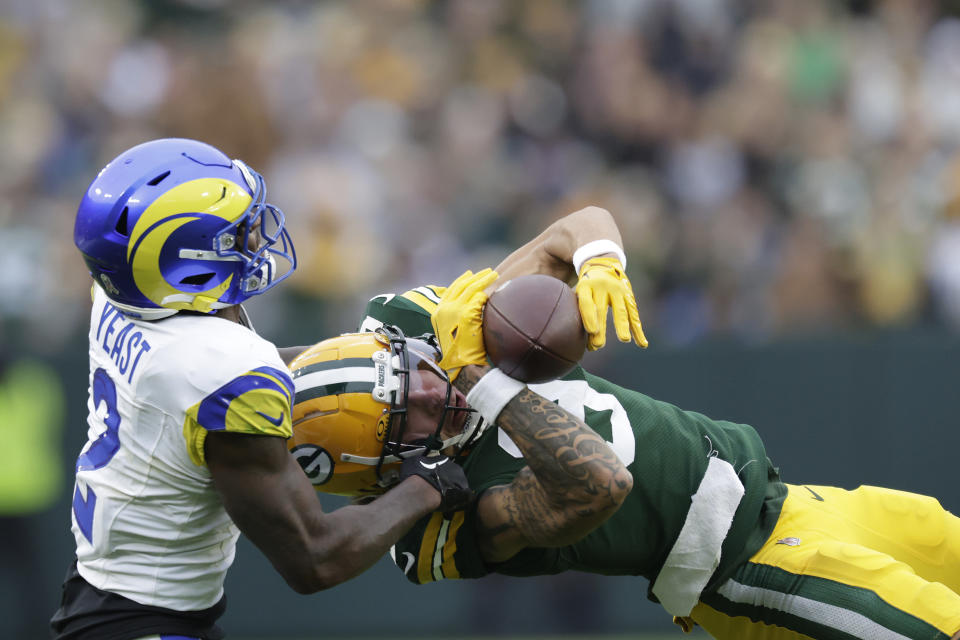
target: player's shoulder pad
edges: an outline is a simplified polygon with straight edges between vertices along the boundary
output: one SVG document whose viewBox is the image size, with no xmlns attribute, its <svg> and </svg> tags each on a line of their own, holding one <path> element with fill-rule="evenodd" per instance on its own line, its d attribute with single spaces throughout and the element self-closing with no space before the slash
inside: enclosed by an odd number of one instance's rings
<svg viewBox="0 0 960 640">
<path fill-rule="evenodd" d="M 176 339 L 163 341 L 150 363 L 150 369 L 145 371 L 141 391 L 145 398 L 156 402 L 158 406 L 167 406 L 165 400 L 179 399 L 178 404 L 191 405 L 236 378 L 254 370 L 269 370 L 278 372 L 274 375 L 282 378 L 282 374 L 289 376 L 289 372 L 273 344 L 240 324 L 203 317 L 174 317 L 165 321 L 172 329 L 175 320 L 180 326 L 176 333 Z"/>
</svg>

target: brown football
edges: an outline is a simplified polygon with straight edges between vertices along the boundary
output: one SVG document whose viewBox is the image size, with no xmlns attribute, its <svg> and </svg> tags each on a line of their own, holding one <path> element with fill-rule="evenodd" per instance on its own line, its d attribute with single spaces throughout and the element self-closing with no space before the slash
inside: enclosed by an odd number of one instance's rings
<svg viewBox="0 0 960 640">
<path fill-rule="evenodd" d="M 483 335 L 486 352 L 491 362 L 509 376 L 522 381 L 533 383 L 549 381 L 565 375 L 580 361 L 586 349 L 587 335 L 583 328 L 575 293 L 565 282 L 547 275 L 534 274 L 517 277 L 502 284 L 490 295 L 483 313 Z"/>
</svg>

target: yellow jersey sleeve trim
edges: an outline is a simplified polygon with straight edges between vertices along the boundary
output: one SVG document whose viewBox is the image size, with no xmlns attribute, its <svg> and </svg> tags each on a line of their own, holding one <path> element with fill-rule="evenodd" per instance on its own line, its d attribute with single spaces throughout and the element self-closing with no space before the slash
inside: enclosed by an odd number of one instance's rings
<svg viewBox="0 0 960 640">
<path fill-rule="evenodd" d="M 204 445 L 207 431 L 200 426 L 192 416 L 188 413 L 183 425 L 183 433 L 188 453 L 192 462 L 198 466 L 206 466 Z"/>
<path fill-rule="evenodd" d="M 418 580 L 419 584 L 447 579 L 459 579 L 460 575 L 455 563 L 456 543 L 456 536 L 465 519 L 464 512 L 458 512 L 449 520 L 443 517 L 442 513 L 434 513 L 424 531 L 418 556 L 417 571 Z"/>
<path fill-rule="evenodd" d="M 183 432 L 188 452 L 192 461 L 199 465 L 205 464 L 203 446 L 207 431 L 224 431 L 289 438 L 292 434 L 291 403 L 293 385 L 291 380 L 278 370 L 265 367 L 236 377 L 188 409 L 184 421 Z"/>
<path fill-rule="evenodd" d="M 225 430 L 234 433 L 246 433 L 258 435 L 271 435 L 289 438 L 292 434 L 292 423 L 287 396 L 279 392 L 267 389 L 255 389 L 242 394 L 231 402 L 225 419 Z"/>
<path fill-rule="evenodd" d="M 435 580 L 433 576 L 432 565 L 433 558 L 439 532 L 444 520 L 442 513 L 434 513 L 431 518 L 425 530 L 421 543 L 421 547 L 418 556 L 417 572 L 419 584 L 424 584 Z"/>
<path fill-rule="evenodd" d="M 464 511 L 456 513 L 451 520 L 446 541 L 443 548 L 441 571 L 444 578 L 449 579 L 459 579 L 460 575 L 457 569 L 454 557 L 457 549 L 456 544 L 456 536 L 465 519 Z"/>
</svg>

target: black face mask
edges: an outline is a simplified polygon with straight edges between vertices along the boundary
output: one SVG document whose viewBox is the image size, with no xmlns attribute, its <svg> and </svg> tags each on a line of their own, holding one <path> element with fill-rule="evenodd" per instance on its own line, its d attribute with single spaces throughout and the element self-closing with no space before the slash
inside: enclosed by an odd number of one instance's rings
<svg viewBox="0 0 960 640">
<path fill-rule="evenodd" d="M 407 338 L 399 328 L 392 325 L 384 325 L 376 331 L 381 335 L 388 348 L 391 359 L 396 358 L 393 373 L 399 378 L 399 388 L 392 393 L 387 427 L 377 471 L 378 479 L 383 480 L 380 469 L 388 457 L 405 458 L 425 450 L 431 452 L 438 451 L 444 447 L 441 432 L 449 414 L 453 412 L 464 412 L 475 413 L 473 409 L 455 406 L 453 387 L 448 375 L 436 364 L 441 356 L 436 336 L 426 335 L 416 338 Z M 404 443 L 404 437 L 407 427 L 407 410 L 409 398 L 411 373 L 418 370 L 430 372 L 440 377 L 446 384 L 444 405 L 433 434 L 416 442 Z"/>
</svg>

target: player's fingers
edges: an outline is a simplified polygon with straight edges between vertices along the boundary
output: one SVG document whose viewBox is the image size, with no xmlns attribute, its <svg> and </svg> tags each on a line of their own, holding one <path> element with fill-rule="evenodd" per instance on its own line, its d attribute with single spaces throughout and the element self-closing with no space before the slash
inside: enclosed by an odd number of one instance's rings
<svg viewBox="0 0 960 640">
<path fill-rule="evenodd" d="M 648 347 L 648 342 L 644 334 L 637 307 L 636 301 L 631 288 L 627 303 L 627 309 L 629 318 L 631 333 L 636 344 L 644 348 Z"/>
<path fill-rule="evenodd" d="M 648 347 L 648 342 L 645 336 L 640 319 L 635 297 L 632 290 L 628 283 L 629 294 L 626 303 L 627 310 L 629 318 L 630 328 L 633 338 L 637 345 L 644 348 Z"/>
<path fill-rule="evenodd" d="M 467 270 L 452 282 L 448 287 L 443 297 L 447 299 L 457 299 L 467 285 L 468 282 L 474 275 L 471 270 Z"/>
<path fill-rule="evenodd" d="M 488 268 L 474 274 L 463 283 L 463 288 L 458 294 L 458 299 L 466 301 L 471 300 L 477 292 L 481 292 L 498 277 L 498 274 L 491 269 Z"/>
<path fill-rule="evenodd" d="M 596 332 L 592 335 L 596 337 L 595 343 L 596 345 L 596 349 L 603 347 L 605 343 L 607 316 L 607 305 L 605 299 L 602 304 L 598 305 L 596 316 L 597 322 Z"/>
<path fill-rule="evenodd" d="M 637 345 L 644 348 L 648 347 L 648 341 L 646 338 L 640 321 L 638 315 L 631 314 L 630 325 L 633 338 Z"/>
<path fill-rule="evenodd" d="M 478 290 L 477 283 L 483 279 L 484 274 L 479 272 L 473 274 L 468 278 L 464 280 L 461 291 L 459 293 L 460 299 L 472 297 L 474 291 Z"/>
<path fill-rule="evenodd" d="M 577 291 L 578 303 L 581 316 L 581 320 L 585 330 L 588 334 L 592 334 L 596 333 L 598 325 L 597 318 L 597 308 L 594 300 L 592 291 L 586 287 L 582 287 Z"/>
<path fill-rule="evenodd" d="M 592 335 L 588 337 L 587 348 L 590 351 L 594 351 L 598 350 L 603 347 L 605 341 L 598 337 Z"/>
<path fill-rule="evenodd" d="M 481 290 L 484 290 L 499 278 L 499 273 L 490 268 L 486 268 L 475 274 L 470 287 Z"/>
<path fill-rule="evenodd" d="M 477 293 L 483 294 L 483 300 L 479 303 L 481 307 L 486 300 L 486 295 L 482 291 L 499 276 L 493 269 L 488 268 L 475 274 L 469 271 L 462 275 L 450 288 L 444 297 L 449 301 L 459 303 L 459 305 L 465 305 L 475 302 L 474 297 Z"/>
<path fill-rule="evenodd" d="M 626 304 L 623 296 L 617 295 L 611 296 L 611 306 L 614 326 L 618 339 L 622 342 L 629 342 L 631 338 L 629 318 Z"/>
</svg>

